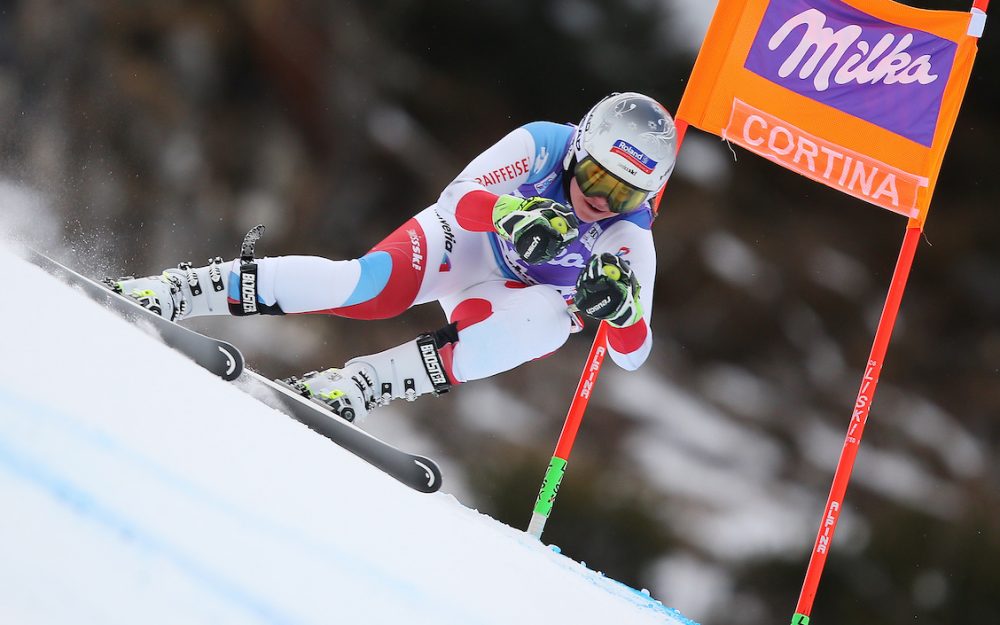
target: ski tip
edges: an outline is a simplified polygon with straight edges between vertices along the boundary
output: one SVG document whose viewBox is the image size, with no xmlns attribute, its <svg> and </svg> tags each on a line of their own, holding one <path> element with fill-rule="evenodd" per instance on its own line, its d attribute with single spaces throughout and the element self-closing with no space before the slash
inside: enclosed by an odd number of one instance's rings
<svg viewBox="0 0 1000 625">
<path fill-rule="evenodd" d="M 220 341 L 217 348 L 225 360 L 225 366 L 222 370 L 221 376 L 224 381 L 232 381 L 238 378 L 242 374 L 245 364 L 244 358 L 240 350 L 231 344 Z"/>
<path fill-rule="evenodd" d="M 425 472 L 425 480 L 411 485 L 418 491 L 426 493 L 433 493 L 440 489 L 442 482 L 442 475 L 440 470 L 436 463 L 428 458 L 420 456 L 413 456 L 413 462 Z"/>
</svg>

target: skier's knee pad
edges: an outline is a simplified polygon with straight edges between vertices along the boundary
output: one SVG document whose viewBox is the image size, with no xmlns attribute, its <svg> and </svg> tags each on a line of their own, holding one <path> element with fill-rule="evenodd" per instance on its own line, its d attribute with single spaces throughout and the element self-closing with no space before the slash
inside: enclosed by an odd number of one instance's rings
<svg viewBox="0 0 1000 625">
<path fill-rule="evenodd" d="M 531 341 L 539 353 L 534 355 L 534 358 L 550 353 L 563 345 L 569 336 L 572 325 L 566 302 L 558 291 L 546 285 L 536 285 L 520 290 L 514 300 L 515 308 L 523 318 L 522 325 L 526 340 Z"/>
<path fill-rule="evenodd" d="M 459 340 L 454 349 L 454 371 L 457 378 L 464 381 L 483 378 L 505 371 L 553 352 L 563 345 L 570 334 L 571 320 L 565 302 L 557 291 L 547 286 L 534 286 L 505 292 L 502 297 L 490 298 L 493 309 L 488 317 L 459 331 Z"/>
</svg>

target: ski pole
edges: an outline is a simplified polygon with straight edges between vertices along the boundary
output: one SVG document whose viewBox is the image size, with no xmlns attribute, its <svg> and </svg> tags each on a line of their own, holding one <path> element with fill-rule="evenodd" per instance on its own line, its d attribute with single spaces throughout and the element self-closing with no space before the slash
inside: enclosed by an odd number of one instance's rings
<svg viewBox="0 0 1000 625">
<path fill-rule="evenodd" d="M 577 433 L 606 353 L 606 344 L 607 323 L 601 322 L 568 413 L 553 456 L 546 472 L 538 495 L 527 531 L 531 535 L 540 540 L 546 522 L 552 510 L 559 486 L 563 478 Z"/>
<path fill-rule="evenodd" d="M 572 448 L 583 417 L 606 354 L 607 322 L 601 322 L 597 332 L 568 413 L 553 456 L 550 461 L 539 492 L 528 527 L 527 533 L 540 540 L 546 522 L 553 508 L 560 484 L 564 476 Z M 677 132 L 677 141 L 676 148 L 678 155 L 688 126 L 686 121 L 677 118 L 675 125 Z M 662 190 L 654 199 L 654 215 L 658 212 L 659 203 L 663 194 Z"/>
</svg>

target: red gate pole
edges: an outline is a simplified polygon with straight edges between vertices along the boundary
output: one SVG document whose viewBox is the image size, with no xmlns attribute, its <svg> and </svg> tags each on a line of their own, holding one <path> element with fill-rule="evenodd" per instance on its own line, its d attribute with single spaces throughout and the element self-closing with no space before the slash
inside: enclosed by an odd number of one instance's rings
<svg viewBox="0 0 1000 625">
<path fill-rule="evenodd" d="M 527 531 L 531 535 L 540 540 L 546 522 L 552 510 L 582 418 L 590 399 L 593 387 L 598 377 L 607 350 L 606 346 L 607 324 L 602 321 L 599 327 L 569 410 L 553 456 L 544 477 L 532 514 Z M 677 153 L 679 153 L 688 125 L 685 121 L 678 119 L 675 123 L 677 134 Z M 662 190 L 654 202 L 654 213 L 658 211 L 659 204 L 663 194 Z"/>
<path fill-rule="evenodd" d="M 842 507 L 844 498 L 878 381 L 922 229 L 918 226 L 909 226 L 906 232 L 867 364 L 861 382 L 854 409 L 812 553 L 803 585 L 791 625 L 807 625 L 819 582 Z"/>
<path fill-rule="evenodd" d="M 915 220 L 911 220 L 905 235 L 876 333 L 872 349 L 862 379 L 851 420 L 820 525 L 794 615 L 792 619 L 792 625 L 808 625 L 818 586 L 842 508 L 844 498 L 877 385 L 914 257 L 923 226 Z M 972 12 L 985 14 L 990 0 L 973 0 Z"/>
</svg>

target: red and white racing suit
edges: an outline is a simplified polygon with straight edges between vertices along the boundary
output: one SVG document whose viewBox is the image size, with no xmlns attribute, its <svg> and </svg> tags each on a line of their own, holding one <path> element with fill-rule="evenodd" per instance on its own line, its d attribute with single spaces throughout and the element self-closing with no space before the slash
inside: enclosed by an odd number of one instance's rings
<svg viewBox="0 0 1000 625">
<path fill-rule="evenodd" d="M 449 377 L 456 383 L 492 376 L 557 350 L 576 327 L 566 303 L 574 296 L 576 278 L 592 255 L 610 251 L 627 259 L 639 280 L 643 318 L 630 327 L 609 329 L 609 354 L 617 364 L 630 371 L 643 364 L 653 340 L 649 326 L 656 262 L 651 232 L 652 212 L 646 203 L 634 212 L 579 226 L 580 236 L 552 261 L 534 266 L 521 261 L 512 245 L 494 233 L 492 210 L 498 194 L 549 198 L 568 206 L 568 175 L 563 167 L 574 129 L 571 125 L 537 122 L 518 128 L 474 159 L 444 190 L 437 202 L 418 213 L 359 259 L 335 261 L 318 257 L 294 256 L 258 259 L 258 299 L 264 310 L 287 313 L 323 313 L 361 319 L 391 318 L 416 305 L 438 300 L 449 322 L 457 325 L 458 340 L 451 348 Z M 237 271 L 232 272 L 229 298 L 239 300 Z"/>
</svg>

